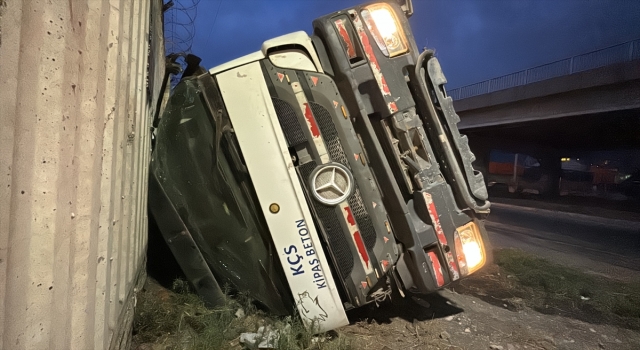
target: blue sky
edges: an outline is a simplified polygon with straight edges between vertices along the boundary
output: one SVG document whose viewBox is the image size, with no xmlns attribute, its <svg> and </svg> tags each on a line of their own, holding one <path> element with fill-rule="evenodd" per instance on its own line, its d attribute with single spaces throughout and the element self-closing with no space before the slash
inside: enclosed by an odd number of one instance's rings
<svg viewBox="0 0 640 350">
<path fill-rule="evenodd" d="M 454 88 L 601 48 L 640 38 L 640 0 L 463 0 L 414 0 L 415 14 L 410 20 L 418 46 L 434 48 L 449 81 L 448 88 Z M 351 0 L 200 0 L 194 25 L 192 52 L 203 59 L 203 66 L 208 68 L 259 49 L 264 40 L 293 31 L 304 30 L 310 34 L 312 19 L 365 1 Z M 173 0 L 178 3 L 191 2 L 195 0 Z"/>
</svg>

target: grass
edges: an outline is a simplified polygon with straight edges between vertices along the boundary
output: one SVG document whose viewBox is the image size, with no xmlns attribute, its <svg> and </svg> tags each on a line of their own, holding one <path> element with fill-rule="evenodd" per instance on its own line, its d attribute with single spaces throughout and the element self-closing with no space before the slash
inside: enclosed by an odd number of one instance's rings
<svg viewBox="0 0 640 350">
<path fill-rule="evenodd" d="M 559 265 L 516 249 L 505 249 L 494 252 L 494 261 L 505 274 L 515 276 L 515 282 L 511 286 L 515 293 L 533 308 L 543 312 L 549 308 L 562 310 L 570 314 L 577 314 L 583 318 L 600 317 L 603 321 L 635 329 L 640 329 L 640 282 L 627 283 L 585 273 L 578 270 Z"/>
<path fill-rule="evenodd" d="M 269 327 L 280 334 L 276 349 L 287 350 L 320 349 L 325 350 L 345 350 L 351 348 L 350 339 L 344 336 L 314 335 L 312 331 L 306 329 L 299 319 L 288 317 L 283 319 L 271 317 L 256 309 L 249 299 L 241 294 L 232 298 L 228 298 L 225 306 L 213 309 L 207 309 L 197 295 L 192 293 L 187 282 L 180 280 L 176 280 L 171 291 L 163 288 L 150 279 L 144 289 L 139 295 L 133 327 L 133 349 L 143 344 L 152 344 L 151 349 L 242 349 L 238 336 L 244 332 L 256 332 L 260 326 Z M 243 309 L 244 316 L 236 317 L 236 311 Z"/>
<path fill-rule="evenodd" d="M 345 350 L 354 348 L 353 336 L 334 332 L 317 336 L 305 328 L 300 320 L 294 317 L 280 318 L 272 317 L 255 308 L 249 299 L 243 295 L 228 298 L 225 306 L 215 309 L 207 309 L 198 297 L 190 291 L 188 283 L 178 279 L 171 290 L 166 290 L 150 279 L 143 291 L 139 293 L 134 323 L 133 350 L 144 344 L 140 349 L 243 349 L 238 339 L 242 332 L 256 332 L 260 326 L 268 326 L 280 333 L 276 348 L 280 350 L 304 350 L 309 349 L 332 350 Z M 501 306 L 506 304 L 517 309 L 522 305 L 547 314 L 556 314 L 593 323 L 606 323 L 632 329 L 640 329 L 640 282 L 627 283 L 589 274 L 542 259 L 519 250 L 503 249 L 494 251 L 494 263 L 461 281 L 456 290 L 473 294 L 488 302 Z M 236 312 L 241 308 L 246 316 L 236 318 Z"/>
</svg>

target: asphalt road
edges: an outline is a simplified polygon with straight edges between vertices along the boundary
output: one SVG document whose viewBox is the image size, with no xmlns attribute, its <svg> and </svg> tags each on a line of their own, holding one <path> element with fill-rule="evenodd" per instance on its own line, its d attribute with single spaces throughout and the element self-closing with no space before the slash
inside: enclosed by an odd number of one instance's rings
<svg viewBox="0 0 640 350">
<path fill-rule="evenodd" d="M 518 248 L 563 264 L 620 279 L 640 280 L 640 222 L 616 220 L 578 214 L 522 207 L 497 203 L 493 203 L 486 225 L 492 245 L 496 248 Z"/>
</svg>

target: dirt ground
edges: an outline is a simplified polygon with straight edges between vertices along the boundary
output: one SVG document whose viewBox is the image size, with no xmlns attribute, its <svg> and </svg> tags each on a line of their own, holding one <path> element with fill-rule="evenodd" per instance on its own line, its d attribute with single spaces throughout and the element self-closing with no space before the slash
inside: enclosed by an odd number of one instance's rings
<svg viewBox="0 0 640 350">
<path fill-rule="evenodd" d="M 499 349 L 505 350 L 522 349 L 640 349 L 640 331 L 637 323 L 628 324 L 621 318 L 604 317 L 601 313 L 582 307 L 572 306 L 565 302 L 549 300 L 547 304 L 534 299 L 540 297 L 518 287 L 499 265 L 492 264 L 484 268 L 475 275 L 438 293 L 421 297 L 408 297 L 384 303 L 378 307 L 374 305 L 354 310 L 348 314 L 352 324 L 337 330 L 332 336 L 343 340 L 340 346 L 331 346 L 336 340 L 311 345 L 309 349 L 372 349 L 389 350 L 412 349 Z M 135 334 L 133 349 L 151 349 L 155 350 L 175 348 L 189 349 L 189 346 L 175 346 L 178 342 L 171 341 L 171 337 L 185 339 L 178 331 L 161 336 L 155 344 L 137 342 Z M 151 280 L 145 289 L 149 294 L 145 297 L 157 297 L 162 300 L 170 301 L 169 292 Z M 214 348 L 243 349 L 236 334 Z M 258 326 L 261 322 L 252 322 L 249 328 Z M 257 329 L 246 329 L 247 333 Z"/>
<path fill-rule="evenodd" d="M 494 264 L 472 279 L 464 280 L 464 286 L 460 285 L 420 299 L 404 300 L 393 305 L 388 305 L 377 310 L 371 309 L 351 315 L 355 323 L 342 329 L 343 333 L 353 336 L 355 349 L 522 349 L 640 349 L 640 332 L 615 325 L 607 324 L 598 319 L 587 322 L 581 320 L 590 315 L 571 313 L 552 305 L 543 313 L 528 307 L 527 300 L 500 292 L 506 290 L 500 286 L 506 276 L 497 275 L 500 270 Z"/>
</svg>

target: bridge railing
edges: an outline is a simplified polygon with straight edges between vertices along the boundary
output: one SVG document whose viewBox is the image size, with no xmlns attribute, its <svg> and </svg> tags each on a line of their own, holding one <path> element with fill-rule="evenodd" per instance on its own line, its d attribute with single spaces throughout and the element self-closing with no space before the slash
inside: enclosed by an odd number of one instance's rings
<svg viewBox="0 0 640 350">
<path fill-rule="evenodd" d="M 598 50 L 557 61 L 498 77 L 447 91 L 448 95 L 455 100 L 467 98 L 544 80 L 610 65 L 640 59 L 640 39 L 635 40 Z"/>
</svg>

